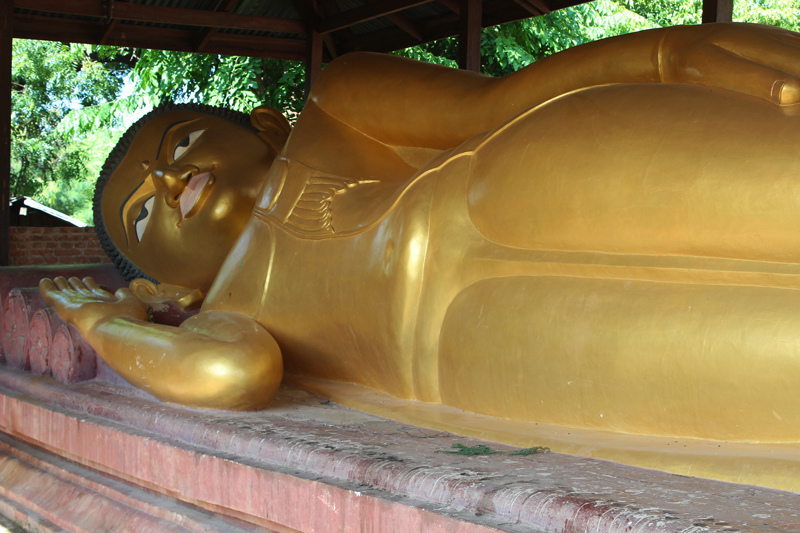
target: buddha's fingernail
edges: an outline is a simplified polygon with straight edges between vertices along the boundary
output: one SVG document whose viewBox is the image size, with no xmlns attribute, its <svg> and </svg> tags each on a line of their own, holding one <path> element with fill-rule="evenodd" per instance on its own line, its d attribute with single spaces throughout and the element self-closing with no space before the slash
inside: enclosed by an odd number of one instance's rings
<svg viewBox="0 0 800 533">
<path fill-rule="evenodd" d="M 779 105 L 790 105 L 800 103 L 800 80 L 792 80 L 788 81 L 777 81 L 773 84 L 772 97 Z"/>
<path fill-rule="evenodd" d="M 775 102 L 779 104 L 781 103 L 781 95 L 783 91 L 784 86 L 786 82 L 780 80 L 776 80 L 773 84 L 772 91 L 772 97 Z"/>
<path fill-rule="evenodd" d="M 784 84 L 781 90 L 780 99 L 780 103 L 783 105 L 791 105 L 800 102 L 800 81 L 794 80 Z"/>
</svg>

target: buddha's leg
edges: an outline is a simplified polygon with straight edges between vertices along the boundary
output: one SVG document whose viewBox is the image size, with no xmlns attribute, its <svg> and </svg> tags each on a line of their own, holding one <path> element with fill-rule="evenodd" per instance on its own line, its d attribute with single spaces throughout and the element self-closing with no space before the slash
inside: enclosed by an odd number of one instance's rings
<svg viewBox="0 0 800 533">
<path fill-rule="evenodd" d="M 444 321 L 440 345 L 440 382 L 443 403 L 470 411 L 541 423 L 636 433 L 732 440 L 792 442 L 800 441 L 800 390 L 800 291 L 776 288 L 558 276 L 520 276 L 486 279 L 465 288 L 451 304 Z"/>
<path fill-rule="evenodd" d="M 470 177 L 469 214 L 477 229 L 495 245 L 482 261 L 463 261 L 464 269 L 476 264 L 472 279 L 449 304 L 439 339 L 439 379 L 442 402 L 472 411 L 545 423 L 640 433 L 756 441 L 798 441 L 800 433 L 800 281 L 798 219 L 800 215 L 799 110 L 777 108 L 731 94 L 668 86 L 606 88 L 566 97 L 506 128 L 477 150 Z M 505 254 L 509 264 L 496 261 Z M 506 149 L 522 154 L 515 159 Z"/>
</svg>

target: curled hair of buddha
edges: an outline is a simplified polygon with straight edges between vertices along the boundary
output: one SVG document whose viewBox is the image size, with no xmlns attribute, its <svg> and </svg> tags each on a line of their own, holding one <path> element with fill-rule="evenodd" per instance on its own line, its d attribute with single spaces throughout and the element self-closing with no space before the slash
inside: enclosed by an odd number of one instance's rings
<svg viewBox="0 0 800 533">
<path fill-rule="evenodd" d="M 158 283 L 158 281 L 144 272 L 127 258 L 112 241 L 106 229 L 102 214 L 102 199 L 104 191 L 109 181 L 128 151 L 134 139 L 143 127 L 153 118 L 170 112 L 187 111 L 197 112 L 221 118 L 253 131 L 259 131 L 271 147 L 278 153 L 286 141 L 291 128 L 288 122 L 279 111 L 266 107 L 258 108 L 260 119 L 252 118 L 247 114 L 228 109 L 199 104 L 178 104 L 169 103 L 161 105 L 141 118 L 128 129 L 111 152 L 106 160 L 96 183 L 93 201 L 93 212 L 94 226 L 101 246 L 127 282 L 139 278 L 144 278 Z"/>
</svg>

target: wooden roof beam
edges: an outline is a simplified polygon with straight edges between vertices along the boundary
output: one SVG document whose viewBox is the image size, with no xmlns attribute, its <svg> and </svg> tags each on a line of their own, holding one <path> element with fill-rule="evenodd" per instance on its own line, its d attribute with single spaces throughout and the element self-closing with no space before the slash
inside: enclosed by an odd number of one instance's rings
<svg viewBox="0 0 800 533">
<path fill-rule="evenodd" d="M 352 39 L 340 42 L 342 53 L 360 50 L 368 50 L 380 52 L 387 52 L 420 44 L 413 40 L 404 32 L 398 28 L 393 28 L 394 31 L 388 30 L 362 35 Z M 507 8 L 503 8 L 502 2 L 493 2 L 483 5 L 483 27 L 489 27 L 502 23 L 529 17 L 530 13 L 514 3 L 509 4 Z M 450 13 L 429 21 L 423 27 L 424 42 L 428 42 L 459 34 L 459 18 L 454 14 Z"/>
<path fill-rule="evenodd" d="M 533 16 L 538 16 L 544 14 L 541 10 L 535 6 L 533 4 L 530 0 L 514 0 L 518 5 L 527 11 Z"/>
<path fill-rule="evenodd" d="M 546 3 L 542 0 L 527 0 L 542 14 L 548 14 L 552 11 Z"/>
<path fill-rule="evenodd" d="M 310 0 L 314 11 L 314 17 L 312 20 L 313 27 L 310 31 L 309 35 L 313 37 L 313 33 L 316 32 L 316 27 L 320 19 L 324 18 L 325 13 L 334 14 L 339 14 L 338 6 L 334 0 L 322 0 L 320 3 L 315 0 Z M 332 33 L 321 34 L 323 42 L 331 58 L 335 58 L 339 56 L 338 46 Z M 344 30 L 347 36 L 351 36 L 350 30 Z"/>
<path fill-rule="evenodd" d="M 204 53 L 285 59 L 301 61 L 305 59 L 305 39 L 272 38 L 243 35 L 216 33 L 207 43 Z M 14 37 L 18 38 L 98 44 L 103 35 L 105 28 L 101 23 L 93 22 L 46 18 L 41 16 L 16 14 L 14 18 Z M 182 52 L 194 52 L 196 32 L 184 29 L 145 27 L 120 22 L 107 40 L 109 45 L 168 50 Z"/>
<path fill-rule="evenodd" d="M 107 26 L 102 38 L 101 37 L 99 45 L 103 45 L 107 44 L 107 39 L 113 32 L 119 20 L 113 17 L 114 0 L 108 0 L 107 6 Z M 127 1 L 125 0 L 119 0 L 122 1 Z"/>
<path fill-rule="evenodd" d="M 320 21 L 318 31 L 323 34 L 343 29 L 364 22 L 433 1 L 434 0 L 383 0 L 367 4 L 326 18 Z"/>
<path fill-rule="evenodd" d="M 461 11 L 459 2 L 456 0 L 437 0 L 442 4 L 456 14 L 459 15 Z"/>
<path fill-rule="evenodd" d="M 195 53 L 200 53 L 214 34 L 218 32 L 218 28 L 205 28 L 201 34 L 195 49 Z M 237 0 L 228 0 L 217 8 L 217 12 L 230 12 L 235 5 Z"/>
<path fill-rule="evenodd" d="M 118 23 L 118 19 L 112 19 L 106 27 L 105 31 L 98 44 L 103 45 L 108 44 L 108 40 L 115 30 Z"/>
<path fill-rule="evenodd" d="M 326 33 L 321 35 L 326 48 L 331 58 L 335 58 L 340 55 L 338 49 L 335 39 L 331 33 Z"/>
<path fill-rule="evenodd" d="M 407 17 L 401 13 L 393 13 L 388 15 L 387 14 L 387 19 L 420 42 L 424 41 L 423 35 L 413 22 Z"/>
<path fill-rule="evenodd" d="M 424 39 L 424 38 L 419 28 L 406 16 L 399 12 L 386 14 L 386 19 L 388 20 L 414 38 L 421 43 Z M 368 2 L 372 2 L 375 0 L 365 0 Z"/>
<path fill-rule="evenodd" d="M 287 33 L 306 34 L 305 21 L 272 17 L 244 15 L 203 10 L 177 8 L 120 2 L 114 5 L 114 19 L 172 25 L 263 31 L 270 31 Z M 107 13 L 103 0 L 13 0 L 15 8 L 71 15 L 105 18 Z"/>
</svg>

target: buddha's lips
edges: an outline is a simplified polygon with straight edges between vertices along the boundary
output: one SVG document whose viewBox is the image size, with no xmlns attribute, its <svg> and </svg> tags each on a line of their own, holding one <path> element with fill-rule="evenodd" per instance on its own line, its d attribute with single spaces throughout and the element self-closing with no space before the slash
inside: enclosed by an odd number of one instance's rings
<svg viewBox="0 0 800 533">
<path fill-rule="evenodd" d="M 213 175 L 209 172 L 199 174 L 195 175 L 190 178 L 183 192 L 181 193 L 179 201 L 181 214 L 182 219 L 187 217 L 199 199 L 204 189 Z"/>
</svg>

